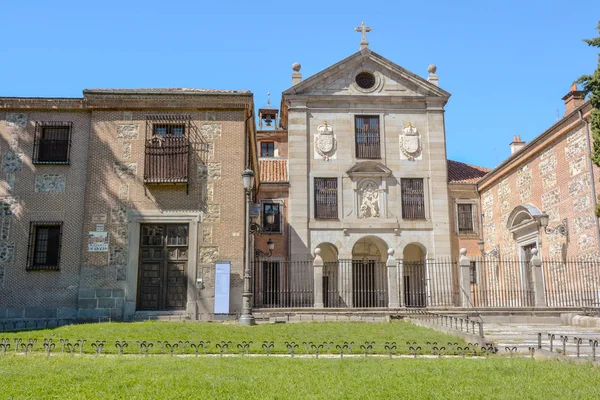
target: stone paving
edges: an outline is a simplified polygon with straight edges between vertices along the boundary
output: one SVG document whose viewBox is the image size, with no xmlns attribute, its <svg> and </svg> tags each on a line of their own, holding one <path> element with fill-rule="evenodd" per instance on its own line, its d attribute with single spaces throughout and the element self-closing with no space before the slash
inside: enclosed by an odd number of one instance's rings
<svg viewBox="0 0 600 400">
<path fill-rule="evenodd" d="M 581 338 L 580 355 L 592 355 L 592 349 L 589 343 L 589 339 L 594 339 L 600 342 L 600 328 L 590 328 L 577 326 L 553 324 L 517 324 L 485 323 L 484 328 L 485 336 L 487 340 L 493 341 L 498 348 L 500 353 L 506 353 L 506 347 L 517 347 L 519 352 L 527 352 L 530 347 L 537 347 L 538 343 L 538 333 L 542 332 L 542 348 L 549 351 L 550 343 L 548 334 L 554 334 L 553 347 L 554 351 L 563 349 L 563 344 L 561 340 L 561 335 L 567 337 L 566 348 L 566 354 L 572 356 L 576 356 L 577 347 L 575 338 Z M 600 347 L 596 347 L 596 352 L 600 359 Z"/>
</svg>

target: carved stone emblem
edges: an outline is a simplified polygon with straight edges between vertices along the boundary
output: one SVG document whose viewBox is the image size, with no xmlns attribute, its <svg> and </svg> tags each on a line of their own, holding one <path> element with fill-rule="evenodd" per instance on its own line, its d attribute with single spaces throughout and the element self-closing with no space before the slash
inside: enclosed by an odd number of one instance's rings
<svg viewBox="0 0 600 400">
<path fill-rule="evenodd" d="M 403 128 L 401 137 L 400 138 L 400 148 L 402 152 L 407 158 L 408 160 L 412 161 L 420 155 L 422 149 L 422 145 L 420 136 L 418 130 L 409 122 L 407 126 Z"/>
<path fill-rule="evenodd" d="M 380 213 L 379 210 L 379 189 L 375 182 L 368 182 L 362 187 L 361 194 L 361 201 L 359 218 L 363 219 L 366 218 L 379 218 Z"/>
<path fill-rule="evenodd" d="M 336 140 L 334 136 L 332 127 L 325 122 L 317 127 L 317 134 L 315 138 L 315 146 L 317 153 L 327 161 L 333 156 L 336 150 L 337 144 Z"/>
</svg>

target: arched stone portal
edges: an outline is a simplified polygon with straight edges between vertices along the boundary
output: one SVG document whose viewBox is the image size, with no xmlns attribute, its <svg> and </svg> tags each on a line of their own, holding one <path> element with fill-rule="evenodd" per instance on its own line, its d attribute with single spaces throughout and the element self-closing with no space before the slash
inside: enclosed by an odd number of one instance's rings
<svg viewBox="0 0 600 400">
<path fill-rule="evenodd" d="M 404 304 L 408 307 L 426 307 L 427 290 L 426 255 L 425 250 L 420 244 L 412 243 L 403 248 L 403 280 Z"/>
<path fill-rule="evenodd" d="M 340 302 L 340 297 L 337 289 L 339 285 L 340 278 L 338 262 L 338 250 L 336 246 L 330 243 L 322 243 L 317 246 L 321 251 L 320 255 L 323 260 L 322 290 L 323 292 L 323 307 L 339 307 L 343 305 Z"/>
</svg>

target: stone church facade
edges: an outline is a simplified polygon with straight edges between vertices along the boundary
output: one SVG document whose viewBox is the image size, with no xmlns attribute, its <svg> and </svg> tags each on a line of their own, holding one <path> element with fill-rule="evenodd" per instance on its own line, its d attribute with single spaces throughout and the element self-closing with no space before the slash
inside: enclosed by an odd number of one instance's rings
<svg viewBox="0 0 600 400">
<path fill-rule="evenodd" d="M 593 211 L 600 195 L 598 168 L 589 161 L 591 141 L 587 119 L 592 107 L 575 88 L 565 97 L 566 116 L 529 143 L 514 138 L 511 157 L 492 170 L 447 159 L 444 113 L 450 94 L 439 87 L 436 66 L 429 65 L 425 79 L 370 50 L 364 37 L 358 52 L 304 80 L 299 63 L 293 64 L 292 87 L 282 92 L 280 108 L 268 105 L 257 110 L 257 128 L 252 92 L 197 89 L 86 89 L 81 98 L 0 98 L 0 140 L 2 184 L 0 190 L 0 321 L 50 319 L 61 320 L 136 319 L 175 313 L 184 318 L 211 320 L 218 314 L 240 315 L 246 262 L 251 270 L 254 306 L 258 308 L 380 308 L 465 306 L 465 288 L 470 285 L 473 306 L 497 306 L 489 296 L 476 297 L 481 291 L 508 290 L 524 283 L 517 280 L 518 271 L 528 271 L 533 248 L 546 260 L 585 259 L 586 301 L 593 301 L 600 288 L 599 226 Z M 568 285 L 581 281 L 579 263 L 567 278 L 559 268 L 544 269 L 544 278 Z M 256 173 L 250 215 L 246 215 L 242 172 L 249 167 Z M 501 258 L 518 260 L 501 287 L 490 288 L 483 283 L 499 279 Z M 217 284 L 217 265 L 229 267 L 225 288 Z M 216 297 L 225 293 L 228 309 L 215 311 Z M 527 292 L 524 301 L 509 299 L 508 306 L 532 305 Z M 467 265 L 456 262 L 461 248 L 466 249 Z M 259 232 L 254 234 L 245 229 L 248 217 Z"/>
</svg>

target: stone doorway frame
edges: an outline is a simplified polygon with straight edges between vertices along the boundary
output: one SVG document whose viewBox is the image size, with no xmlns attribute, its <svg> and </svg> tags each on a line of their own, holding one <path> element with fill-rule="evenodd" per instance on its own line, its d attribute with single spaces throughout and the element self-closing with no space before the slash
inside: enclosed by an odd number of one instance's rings
<svg viewBox="0 0 600 400">
<path fill-rule="evenodd" d="M 128 260 L 126 272 L 125 308 L 124 313 L 125 320 L 130 320 L 136 310 L 139 258 L 140 224 L 188 224 L 188 238 L 189 254 L 186 274 L 187 278 L 187 294 L 186 313 L 191 315 L 195 321 L 198 317 L 198 299 L 199 290 L 196 285 L 199 229 L 202 218 L 201 211 L 182 211 L 167 213 L 156 210 L 129 210 L 127 214 L 128 227 Z"/>
</svg>

